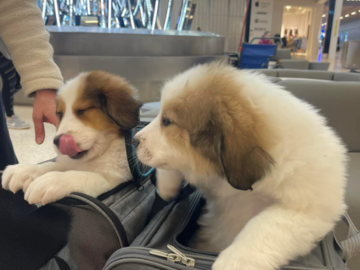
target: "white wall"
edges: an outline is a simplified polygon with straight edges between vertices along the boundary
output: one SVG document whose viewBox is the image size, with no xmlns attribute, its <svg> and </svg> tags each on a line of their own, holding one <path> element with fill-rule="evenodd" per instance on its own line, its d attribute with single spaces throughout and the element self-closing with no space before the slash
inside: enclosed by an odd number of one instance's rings
<svg viewBox="0 0 360 270">
<path fill-rule="evenodd" d="M 272 35 L 277 34 L 281 32 L 281 28 L 283 19 L 283 7 L 288 5 L 293 6 L 310 7 L 312 8 L 310 28 L 308 48 L 308 56 L 313 57 L 317 56 L 319 43 L 319 35 L 320 31 L 323 8 L 324 4 L 318 4 L 318 0 L 274 0 L 273 14 L 272 19 Z"/>
<path fill-rule="evenodd" d="M 307 37 L 308 31 L 309 20 L 310 12 L 307 12 L 303 14 L 296 14 L 288 12 L 290 13 L 284 13 L 283 18 L 281 33 L 281 36 L 284 36 L 285 29 L 298 29 L 298 32 L 299 36 L 303 36 Z M 293 34 L 295 35 L 295 33 L 293 30 Z"/>
<path fill-rule="evenodd" d="M 293 6 L 310 7 L 315 8 L 320 7 L 321 9 L 323 8 L 323 4 L 317 4 L 318 0 L 274 0 L 273 12 L 272 31 L 275 34 L 280 32 L 283 19 L 283 8 L 288 5 Z M 321 19 L 320 17 L 319 22 Z"/>
</svg>

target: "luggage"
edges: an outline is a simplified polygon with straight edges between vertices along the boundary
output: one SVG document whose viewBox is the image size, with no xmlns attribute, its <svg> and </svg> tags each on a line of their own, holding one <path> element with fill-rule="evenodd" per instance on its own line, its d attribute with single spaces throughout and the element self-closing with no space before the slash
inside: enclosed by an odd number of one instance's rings
<svg viewBox="0 0 360 270">
<path fill-rule="evenodd" d="M 127 131 L 125 136 L 128 160 L 130 168 L 133 173 L 134 180 L 122 184 L 110 191 L 95 198 L 84 194 L 74 193 L 59 201 L 39 208 L 24 201 L 22 191 L 14 195 L 2 189 L 0 196 L 0 215 L 2 215 L 0 222 L 0 269 L 23 270 L 74 270 L 78 269 L 95 270 L 102 269 L 110 255 L 120 248 L 128 246 L 145 227 L 150 218 L 155 195 L 155 187 L 151 181 L 154 175 L 151 168 L 137 167 L 134 158 L 134 149 L 131 144 L 132 137 L 144 123 L 136 128 L 136 130 Z"/>
<path fill-rule="evenodd" d="M 150 216 L 152 204 L 155 196 L 154 187 L 149 178 L 141 182 L 142 188 L 140 189 L 133 183 L 126 183 L 126 185 L 120 185 L 114 193 L 108 196 L 96 198 L 83 194 L 75 193 L 64 199 L 56 203 L 55 207 L 71 213 L 72 218 L 71 221 L 72 225 L 68 235 L 69 242 L 56 256 L 44 266 L 40 270 L 69 269 L 101 269 L 104 265 L 107 259 L 112 253 L 121 248 L 129 245 L 145 226 Z M 69 268 L 59 267 L 59 266 L 66 263 Z"/>
<path fill-rule="evenodd" d="M 151 221 L 144 230 L 133 242 L 129 247 L 118 250 L 110 257 L 103 270 L 128 270 L 183 269 L 193 269 L 210 270 L 218 254 L 203 252 L 186 247 L 193 234 L 198 227 L 196 222 L 205 203 L 201 193 L 195 190 L 193 193 L 180 199 L 174 201 L 164 207 Z M 331 233 L 325 237 L 309 255 L 298 259 L 282 269 L 303 270 L 346 270 L 347 268 L 342 259 L 339 245 L 334 240 L 334 235 Z"/>
<path fill-rule="evenodd" d="M 240 69 L 261 69 L 265 67 L 268 62 L 268 58 L 272 56 L 276 55 L 276 45 L 272 45 L 252 44 L 243 44 L 242 50 L 240 58 Z"/>
</svg>

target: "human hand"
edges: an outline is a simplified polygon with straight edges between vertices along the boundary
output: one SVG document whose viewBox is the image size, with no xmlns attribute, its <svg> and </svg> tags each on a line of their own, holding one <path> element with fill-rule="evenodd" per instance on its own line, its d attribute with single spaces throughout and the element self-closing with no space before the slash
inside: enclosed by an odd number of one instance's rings
<svg viewBox="0 0 360 270">
<path fill-rule="evenodd" d="M 49 123 L 55 125 L 57 121 L 56 112 L 56 91 L 51 89 L 46 89 L 37 91 L 33 107 L 33 120 L 35 128 L 35 139 L 37 144 L 42 144 L 43 140 L 44 142 L 45 134 L 44 123 Z"/>
</svg>

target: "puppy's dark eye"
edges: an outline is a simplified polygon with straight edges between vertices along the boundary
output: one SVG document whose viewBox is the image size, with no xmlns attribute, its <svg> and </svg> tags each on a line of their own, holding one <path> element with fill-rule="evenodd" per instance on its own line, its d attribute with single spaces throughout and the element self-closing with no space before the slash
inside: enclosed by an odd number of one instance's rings
<svg viewBox="0 0 360 270">
<path fill-rule="evenodd" d="M 56 112 L 57 117 L 61 120 L 63 116 L 63 113 L 61 112 Z"/>
<path fill-rule="evenodd" d="M 167 118 L 163 118 L 162 121 L 163 126 L 165 126 L 166 127 L 170 125 L 171 123 L 170 119 Z"/>
<path fill-rule="evenodd" d="M 76 113 L 77 116 L 80 116 L 84 114 L 86 110 L 77 110 Z"/>
</svg>

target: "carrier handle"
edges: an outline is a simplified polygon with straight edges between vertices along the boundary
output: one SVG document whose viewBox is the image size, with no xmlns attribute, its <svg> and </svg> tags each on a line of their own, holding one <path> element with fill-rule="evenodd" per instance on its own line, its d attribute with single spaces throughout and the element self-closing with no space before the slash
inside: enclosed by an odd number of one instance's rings
<svg viewBox="0 0 360 270">
<path fill-rule="evenodd" d="M 346 211 L 342 219 L 349 229 L 348 232 L 347 239 L 342 241 L 341 242 L 340 244 L 342 252 L 342 257 L 344 261 L 346 261 L 355 256 L 360 254 L 360 233 L 352 221 L 348 213 Z"/>
</svg>

